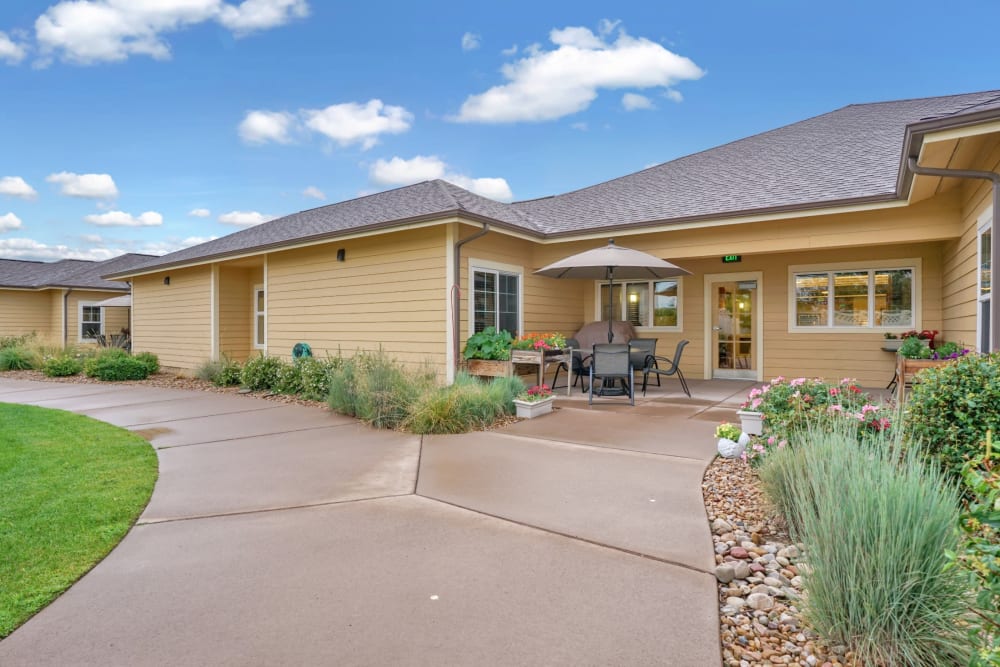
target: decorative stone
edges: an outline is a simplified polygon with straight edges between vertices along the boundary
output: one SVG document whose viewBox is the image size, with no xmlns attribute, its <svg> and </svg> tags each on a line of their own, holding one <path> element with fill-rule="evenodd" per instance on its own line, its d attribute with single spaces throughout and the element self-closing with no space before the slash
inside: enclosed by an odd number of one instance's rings
<svg viewBox="0 0 1000 667">
<path fill-rule="evenodd" d="M 747 605 L 747 601 L 740 597 L 728 597 L 726 600 L 726 605 L 732 607 L 736 609 L 741 609 Z"/>
<path fill-rule="evenodd" d="M 766 611 L 772 609 L 774 606 L 774 600 L 768 595 L 764 593 L 753 593 L 747 597 L 746 602 L 750 607 L 757 610 Z"/>
<path fill-rule="evenodd" d="M 751 573 L 750 565 L 744 561 L 737 561 L 732 564 L 734 571 L 735 579 L 747 579 Z"/>
<path fill-rule="evenodd" d="M 732 525 L 723 519 L 717 517 L 712 524 L 712 530 L 714 534 L 720 535 L 726 533 L 732 532 L 733 528 Z"/>
<path fill-rule="evenodd" d="M 749 555 L 746 549 L 742 547 L 733 547 L 730 551 L 730 556 L 737 559 L 748 559 Z"/>
<path fill-rule="evenodd" d="M 716 567 L 715 572 L 715 576 L 720 583 L 730 583 L 735 577 L 735 570 L 733 566 L 727 563 L 725 563 Z"/>
</svg>

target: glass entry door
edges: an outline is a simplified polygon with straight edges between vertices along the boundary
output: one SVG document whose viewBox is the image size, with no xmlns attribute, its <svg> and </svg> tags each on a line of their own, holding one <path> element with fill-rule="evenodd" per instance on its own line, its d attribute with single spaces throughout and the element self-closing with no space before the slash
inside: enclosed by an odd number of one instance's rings
<svg viewBox="0 0 1000 667">
<path fill-rule="evenodd" d="M 712 282 L 710 289 L 712 303 L 711 318 L 711 350 L 713 378 L 757 379 L 757 341 L 755 340 L 758 284 L 755 279 L 727 282 Z"/>
</svg>

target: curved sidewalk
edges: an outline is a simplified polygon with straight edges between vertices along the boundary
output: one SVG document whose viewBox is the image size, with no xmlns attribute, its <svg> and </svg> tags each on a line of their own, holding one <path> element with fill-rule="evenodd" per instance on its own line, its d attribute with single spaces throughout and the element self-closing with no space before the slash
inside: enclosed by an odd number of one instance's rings
<svg viewBox="0 0 1000 667">
<path fill-rule="evenodd" d="M 0 380 L 0 400 L 73 410 L 141 433 L 157 448 L 161 474 L 150 503 L 132 531 L 110 555 L 57 600 L 0 643 L 0 665 L 386 665 L 720 665 L 717 600 L 711 539 L 701 501 L 700 478 L 713 453 L 711 432 L 727 405 L 726 385 L 713 385 L 718 396 L 703 401 L 647 402 L 637 410 L 589 409 L 565 400 L 555 414 L 492 432 L 426 437 L 372 430 L 327 411 L 239 396 L 127 386 Z"/>
</svg>

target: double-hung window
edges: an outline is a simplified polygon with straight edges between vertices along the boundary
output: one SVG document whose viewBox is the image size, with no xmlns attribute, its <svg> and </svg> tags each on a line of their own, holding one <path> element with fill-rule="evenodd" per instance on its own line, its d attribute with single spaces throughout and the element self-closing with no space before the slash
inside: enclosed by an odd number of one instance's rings
<svg viewBox="0 0 1000 667">
<path fill-rule="evenodd" d="M 990 352 L 991 288 L 991 280 L 992 248 L 991 244 L 992 234 L 992 224 L 988 215 L 984 215 L 980 220 L 980 225 L 978 233 L 979 238 L 977 282 L 978 317 L 978 352 Z"/>
<path fill-rule="evenodd" d="M 521 274 L 512 270 L 503 270 L 492 268 L 472 267 L 473 281 L 473 289 L 471 309 L 473 332 L 478 333 L 489 327 L 507 331 L 516 338 L 520 333 L 521 309 Z"/>
<path fill-rule="evenodd" d="M 839 268 L 827 270 L 793 270 L 791 277 L 790 328 L 798 330 L 832 329 L 837 330 L 889 329 L 896 328 L 912 329 L 917 326 L 916 265 L 880 268 Z"/>
<path fill-rule="evenodd" d="M 614 319 L 628 321 L 635 327 L 648 327 L 680 330 L 682 325 L 681 314 L 681 281 L 678 277 L 669 279 L 637 282 L 627 282 L 614 285 Z M 598 283 L 599 316 L 603 320 L 611 319 L 611 295 L 608 283 Z"/>
<path fill-rule="evenodd" d="M 103 332 L 102 308 L 98 306 L 82 303 L 81 302 L 79 310 L 79 341 L 95 341 Z"/>
</svg>

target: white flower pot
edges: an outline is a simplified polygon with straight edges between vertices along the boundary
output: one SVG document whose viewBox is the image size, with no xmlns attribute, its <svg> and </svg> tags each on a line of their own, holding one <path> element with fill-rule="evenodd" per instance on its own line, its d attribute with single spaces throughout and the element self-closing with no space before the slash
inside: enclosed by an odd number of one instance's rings
<svg viewBox="0 0 1000 667">
<path fill-rule="evenodd" d="M 737 412 L 741 421 L 741 428 L 744 434 L 755 435 L 761 435 L 763 432 L 763 413 L 754 411 L 746 411 L 742 410 Z"/>
<path fill-rule="evenodd" d="M 737 458 L 742 455 L 750 441 L 749 435 L 746 432 L 742 433 L 737 441 L 726 438 L 719 438 L 717 448 L 720 455 L 725 458 Z"/>
<path fill-rule="evenodd" d="M 553 410 L 554 397 L 549 397 L 538 401 L 525 401 L 517 399 L 513 401 L 516 408 L 516 417 L 524 419 L 529 419 L 549 413 Z"/>
</svg>

